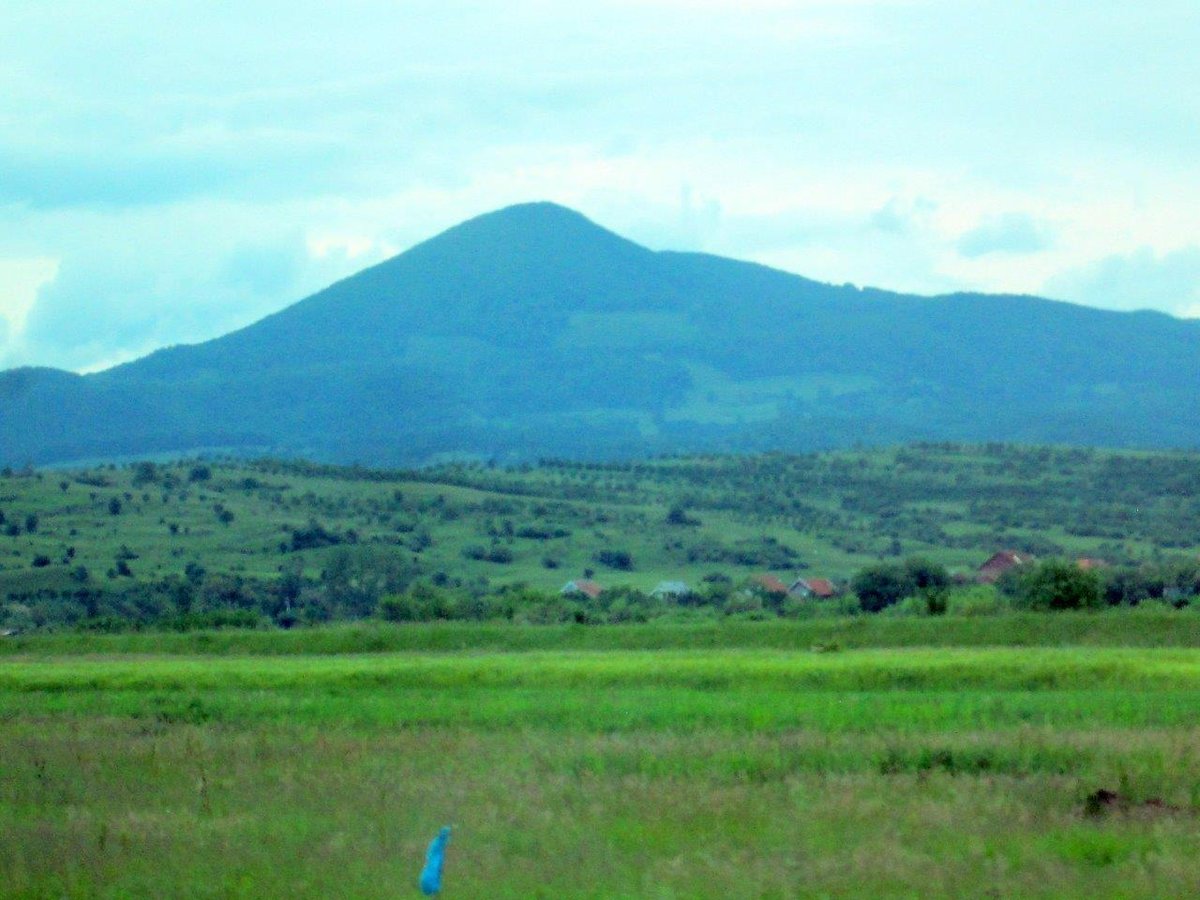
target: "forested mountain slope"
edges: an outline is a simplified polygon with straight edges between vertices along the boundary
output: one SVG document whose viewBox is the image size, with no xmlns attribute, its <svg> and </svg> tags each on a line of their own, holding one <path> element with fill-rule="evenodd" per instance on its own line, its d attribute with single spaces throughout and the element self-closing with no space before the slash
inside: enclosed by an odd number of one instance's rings
<svg viewBox="0 0 1200 900">
<path fill-rule="evenodd" d="M 555 204 L 519 205 L 471 220 L 237 332 L 199 345 L 174 347 L 92 376 L 29 368 L 0 373 L 0 461 L 15 464 L 206 449 L 380 464 L 418 464 L 450 454 L 508 460 L 540 456 L 605 457 L 688 450 L 804 449 L 910 440 L 988 440 L 1161 447 L 1200 445 L 1200 324 L 1153 313 L 1114 313 L 1029 297 L 960 295 L 925 298 L 819 283 L 761 266 L 699 254 L 649 251 Z"/>
</svg>

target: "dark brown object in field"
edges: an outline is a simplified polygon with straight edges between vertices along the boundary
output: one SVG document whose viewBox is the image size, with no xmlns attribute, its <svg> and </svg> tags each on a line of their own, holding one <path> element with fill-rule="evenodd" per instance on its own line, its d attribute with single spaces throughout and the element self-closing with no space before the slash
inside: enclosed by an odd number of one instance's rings
<svg viewBox="0 0 1200 900">
<path fill-rule="evenodd" d="M 1091 794 L 1085 799 L 1084 814 L 1093 817 L 1115 811 L 1127 814 L 1175 814 L 1189 811 L 1182 807 L 1167 803 L 1160 798 L 1154 797 L 1141 801 L 1133 801 L 1117 792 L 1101 788 Z"/>
<path fill-rule="evenodd" d="M 1120 797 L 1116 792 L 1101 788 L 1086 797 L 1084 808 L 1084 813 L 1089 816 L 1099 816 L 1117 805 L 1120 801 Z"/>
</svg>

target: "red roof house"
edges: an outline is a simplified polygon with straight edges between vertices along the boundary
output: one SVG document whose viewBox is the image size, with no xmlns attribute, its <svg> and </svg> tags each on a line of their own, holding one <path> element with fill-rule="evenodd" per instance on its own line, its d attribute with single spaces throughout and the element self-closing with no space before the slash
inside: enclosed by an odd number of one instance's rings
<svg viewBox="0 0 1200 900">
<path fill-rule="evenodd" d="M 807 578 L 796 580 L 787 591 L 794 596 L 802 598 L 815 597 L 825 599 L 835 596 L 836 590 L 829 580 L 821 578 Z"/>
<path fill-rule="evenodd" d="M 1005 550 L 996 553 L 980 566 L 977 572 L 976 581 L 985 584 L 990 584 L 999 579 L 1001 575 L 1015 567 L 1032 563 L 1035 559 L 1032 554 L 1020 553 L 1013 550 Z"/>
<path fill-rule="evenodd" d="M 753 577 L 753 581 L 759 586 L 771 594 L 784 595 L 788 594 L 789 590 L 788 586 L 774 576 L 769 574 L 761 574 Z"/>
<path fill-rule="evenodd" d="M 597 598 L 602 592 L 602 587 L 595 581 L 579 579 L 567 582 L 560 591 L 560 594 L 565 595 L 575 593 L 581 593 L 593 600 Z"/>
</svg>

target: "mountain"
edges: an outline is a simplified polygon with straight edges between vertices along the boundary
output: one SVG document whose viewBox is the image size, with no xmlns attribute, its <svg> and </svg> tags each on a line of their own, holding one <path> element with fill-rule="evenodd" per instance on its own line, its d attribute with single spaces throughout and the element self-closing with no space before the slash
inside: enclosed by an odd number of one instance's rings
<svg viewBox="0 0 1200 900">
<path fill-rule="evenodd" d="M 542 456 L 604 457 L 690 450 L 808 449 L 911 440 L 982 440 L 1159 447 L 1200 446 L 1200 324 L 1155 313 L 1113 313 L 1031 297 L 961 294 L 928 298 L 821 283 L 761 266 L 702 254 L 649 251 L 560 206 L 534 202 L 477 217 L 237 332 L 197 345 L 173 347 L 86 377 L 46 368 L 0 371 L 0 461 L 12 464 L 215 449 L 374 464 L 415 464 L 453 454 L 512 460 Z"/>
</svg>

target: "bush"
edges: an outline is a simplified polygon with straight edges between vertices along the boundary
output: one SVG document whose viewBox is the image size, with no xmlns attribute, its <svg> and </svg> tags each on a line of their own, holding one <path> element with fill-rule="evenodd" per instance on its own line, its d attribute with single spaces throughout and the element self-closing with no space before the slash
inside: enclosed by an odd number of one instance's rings
<svg viewBox="0 0 1200 900">
<path fill-rule="evenodd" d="M 610 568 L 621 571 L 631 571 L 634 567 L 632 555 L 627 551 L 621 550 L 603 549 L 594 554 L 595 561 Z"/>
<path fill-rule="evenodd" d="M 903 599 L 882 611 L 884 616 L 905 617 L 922 617 L 930 614 L 926 601 L 923 597 L 913 595 Z"/>
<path fill-rule="evenodd" d="M 933 615 L 943 614 L 947 608 L 950 578 L 944 566 L 921 557 L 912 557 L 901 563 L 883 563 L 861 570 L 851 582 L 851 589 L 858 598 L 862 611 L 877 612 L 911 597 L 918 597 L 924 612 Z"/>
<path fill-rule="evenodd" d="M 1110 605 L 1120 605 L 1135 606 L 1154 597 L 1162 597 L 1165 589 L 1165 581 L 1162 575 L 1146 567 L 1141 569 L 1123 568 L 1115 569 L 1108 573 L 1104 587 L 1105 600 Z"/>
<path fill-rule="evenodd" d="M 292 552 L 314 549 L 341 544 L 343 540 L 343 536 L 328 530 L 314 519 L 310 519 L 306 528 L 297 528 L 292 531 L 290 546 Z"/>
<path fill-rule="evenodd" d="M 1050 560 L 1037 565 L 1022 575 L 1015 601 L 1019 607 L 1032 610 L 1059 610 L 1094 609 L 1104 605 L 1104 599 L 1098 575 L 1093 571 L 1082 570 L 1074 563 L 1057 560 Z"/>
<path fill-rule="evenodd" d="M 545 526 L 539 526 L 529 525 L 518 529 L 515 533 L 517 537 L 527 539 L 544 541 L 556 538 L 563 538 L 568 537 L 572 534 L 569 530 L 561 528 L 552 528 Z"/>
<path fill-rule="evenodd" d="M 406 593 L 385 597 L 379 602 L 378 613 L 385 621 L 400 622 L 427 621 L 453 618 L 452 604 L 450 598 L 442 591 L 432 586 L 424 584 L 415 584 Z"/>
<path fill-rule="evenodd" d="M 862 610 L 868 612 L 878 612 L 899 602 L 917 591 L 916 581 L 905 566 L 897 563 L 886 563 L 869 567 L 856 574 L 851 583 L 851 589 L 858 598 Z"/>
<path fill-rule="evenodd" d="M 954 591 L 948 597 L 947 612 L 952 615 L 969 617 L 995 615 L 1006 611 L 1008 607 L 1007 599 L 992 587 L 985 585 L 979 585 Z"/>
<path fill-rule="evenodd" d="M 697 527 L 702 524 L 700 520 L 687 514 L 686 510 L 681 506 L 677 505 L 670 508 L 665 519 L 665 523 L 670 526 L 689 527 Z"/>
<path fill-rule="evenodd" d="M 508 547 L 502 546 L 493 546 L 489 550 L 484 558 L 490 562 L 498 564 L 511 564 L 514 560 L 514 554 Z"/>
<path fill-rule="evenodd" d="M 583 619 L 587 615 L 578 605 L 556 594 L 549 594 L 528 589 L 512 592 L 505 598 L 506 602 L 511 603 L 514 610 L 514 621 L 524 624 L 544 625 L 565 623 Z"/>
</svg>

